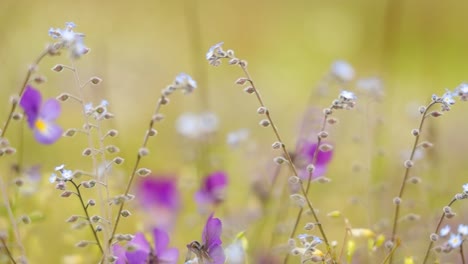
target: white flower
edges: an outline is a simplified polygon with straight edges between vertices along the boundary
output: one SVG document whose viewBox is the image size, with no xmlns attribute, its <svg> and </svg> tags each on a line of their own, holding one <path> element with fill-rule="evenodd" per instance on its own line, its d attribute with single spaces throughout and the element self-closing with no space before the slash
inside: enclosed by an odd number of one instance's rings
<svg viewBox="0 0 468 264">
<path fill-rule="evenodd" d="M 461 234 L 451 234 L 449 239 L 448 242 L 448 246 L 449 244 L 452 248 L 456 248 L 460 246 L 462 242 L 463 241 L 461 236 L 459 235 Z"/>
<path fill-rule="evenodd" d="M 218 120 L 217 116 L 213 113 L 209 112 L 198 114 L 190 113 L 186 113 L 181 115 L 176 122 L 176 129 L 178 133 L 188 138 L 196 139 L 204 135 L 209 134 L 215 132 L 218 128 Z"/>
<path fill-rule="evenodd" d="M 463 191 L 466 193 L 468 193 L 468 183 L 465 184 L 461 187 L 463 187 Z"/>
<path fill-rule="evenodd" d="M 331 69 L 331 73 L 336 77 L 341 80 L 347 82 L 351 81 L 354 78 L 355 72 L 353 68 L 348 62 L 341 60 L 337 61 L 335 61 L 332 65 Z"/>
<path fill-rule="evenodd" d="M 72 179 L 73 175 L 73 172 L 70 170 L 64 170 L 66 169 L 62 170 L 62 176 L 65 180 L 69 180 Z"/>
<path fill-rule="evenodd" d="M 355 101 L 357 98 L 355 94 L 349 91 L 343 90 L 340 94 L 340 98 L 346 101 Z"/>
<path fill-rule="evenodd" d="M 56 182 L 57 178 L 57 175 L 54 173 L 53 172 L 49 178 L 49 182 L 52 183 Z"/>
<path fill-rule="evenodd" d="M 441 229 L 440 232 L 440 236 L 443 237 L 447 235 L 448 235 L 448 234 L 450 231 L 450 227 L 451 226 L 447 225 Z"/>
<path fill-rule="evenodd" d="M 220 42 L 216 44 L 210 47 L 210 48 L 206 54 L 206 59 L 208 60 L 212 60 L 216 58 L 216 52 L 219 50 L 221 50 L 222 46 L 224 43 L 225 42 Z"/>
<path fill-rule="evenodd" d="M 455 91 L 456 91 L 457 95 L 460 96 L 463 101 L 467 101 L 468 99 L 468 84 L 466 83 L 462 83 L 457 87 Z"/>
<path fill-rule="evenodd" d="M 231 146 L 231 147 L 235 147 L 239 145 L 242 142 L 247 140 L 249 136 L 249 130 L 247 129 L 240 129 L 235 131 L 234 131 L 227 134 L 227 144 Z"/>
<path fill-rule="evenodd" d="M 60 171 L 64 169 L 65 165 L 63 164 L 60 165 L 56 167 L 55 166 L 55 171 Z"/>
<path fill-rule="evenodd" d="M 197 84 L 195 80 L 189 75 L 185 73 L 180 73 L 180 74 L 176 76 L 174 83 L 176 87 L 181 89 L 185 92 L 183 93 L 190 93 L 194 91 L 197 87 Z"/>
<path fill-rule="evenodd" d="M 458 227 L 458 233 L 465 236 L 468 235 L 468 225 L 466 225 L 460 224 Z"/>
<path fill-rule="evenodd" d="M 455 101 L 453 97 L 454 95 L 451 91 L 447 90 L 442 97 L 442 100 L 444 104 L 451 105 L 455 104 Z"/>
<path fill-rule="evenodd" d="M 49 35 L 53 38 L 58 40 L 64 47 L 69 49 L 71 57 L 78 58 L 87 53 L 89 50 L 83 43 L 84 34 L 75 32 L 72 30 L 77 26 L 72 22 L 67 22 L 65 29 L 53 28 L 49 28 Z"/>
</svg>

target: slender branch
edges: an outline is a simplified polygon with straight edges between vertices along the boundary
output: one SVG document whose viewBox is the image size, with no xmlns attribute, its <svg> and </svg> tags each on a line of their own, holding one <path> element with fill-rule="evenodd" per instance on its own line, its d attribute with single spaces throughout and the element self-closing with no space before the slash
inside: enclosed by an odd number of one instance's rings
<svg viewBox="0 0 468 264">
<path fill-rule="evenodd" d="M 465 261 L 465 259 L 463 249 L 463 242 L 464 242 L 463 240 L 460 246 L 460 254 L 462 261 L 463 264 L 467 263 Z"/>
<path fill-rule="evenodd" d="M 438 234 L 441 227 L 442 223 L 445 218 L 446 214 L 444 210 L 437 224 L 436 228 L 434 232 L 436 234 Z M 426 251 L 425 258 L 424 256 L 424 261 L 421 263 L 425 264 L 428 260 L 430 253 L 431 250 L 434 243 L 435 242 L 431 240 Z M 450 206 L 458 199 L 454 198 L 453 198 L 447 206 L 451 207 Z"/>
<path fill-rule="evenodd" d="M 8 247 L 7 248 L 6 240 L 5 242 L 4 238 L 0 237 L 0 240 L 3 246 L 3 248 L 13 264 L 16 264 L 17 263 L 11 253 Z"/>
<path fill-rule="evenodd" d="M 140 149 L 146 148 L 150 135 L 150 131 L 154 128 L 155 118 L 159 113 L 161 107 L 167 99 L 164 95 L 161 95 L 160 99 L 159 99 L 155 109 L 154 114 L 149 124 L 148 129 L 145 134 L 142 146 Z M 131 173 L 130 178 L 125 191 L 123 195 L 128 195 L 135 177 L 137 169 L 138 169 L 142 156 L 140 152 L 138 152 L 137 158 Z M 113 229 L 108 241 L 108 245 L 110 246 L 117 229 L 125 202 L 126 201 L 122 201 L 119 208 L 114 225 Z"/>
<path fill-rule="evenodd" d="M 91 219 L 88 212 L 87 207 L 84 202 L 83 198 L 80 191 L 80 185 L 78 185 L 72 180 L 70 180 L 70 181 L 75 188 L 77 193 L 77 197 L 79 198 L 81 205 L 85 213 L 86 217 L 86 219 L 88 222 L 94 237 L 99 248 L 101 253 L 104 254 L 104 251 L 99 239 L 99 238 L 95 229 L 91 222 Z"/>
<path fill-rule="evenodd" d="M 422 115 L 420 123 L 418 128 L 418 132 L 415 136 L 413 147 L 410 156 L 409 160 L 412 164 L 414 157 L 418 145 L 422 129 L 425 121 L 428 116 L 429 111 L 431 107 L 438 103 L 437 101 L 433 100 L 425 109 Z M 392 228 L 391 241 L 395 242 L 397 232 L 399 215 L 400 213 L 401 201 L 395 203 L 395 208 Z M 405 164 L 405 168 L 406 167 L 397 198 L 401 200 L 402 196 L 404 192 L 407 181 L 411 167 Z M 392 263 L 392 259 L 394 251 L 393 249 L 390 255 L 389 263 Z"/>
<path fill-rule="evenodd" d="M 50 50 L 50 48 L 48 47 L 40 53 L 40 54 L 29 68 L 26 75 L 21 87 L 19 94 L 20 99 L 29 81 L 32 74 L 35 70 L 35 69 L 44 57 L 49 54 Z M 7 119 L 1 131 L 0 138 L 4 138 L 7 130 L 11 121 L 18 104 L 18 102 L 14 101 L 16 102 L 13 102 Z"/>
</svg>

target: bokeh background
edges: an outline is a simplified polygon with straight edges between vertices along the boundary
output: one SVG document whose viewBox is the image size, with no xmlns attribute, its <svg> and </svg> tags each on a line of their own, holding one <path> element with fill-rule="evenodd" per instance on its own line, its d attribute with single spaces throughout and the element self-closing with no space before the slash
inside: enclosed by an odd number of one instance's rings
<svg viewBox="0 0 468 264">
<path fill-rule="evenodd" d="M 18 92 L 28 65 L 51 40 L 47 33 L 50 27 L 63 27 L 66 20 L 77 23 L 76 31 L 86 33 L 85 43 L 92 51 L 77 62 L 82 79 L 97 75 L 104 80 L 101 86 L 89 88 L 87 95 L 95 104 L 106 98 L 110 103 L 109 109 L 117 116 L 108 125 L 119 130 L 120 136 L 113 143 L 120 147 L 127 164 L 116 171 L 115 189 L 122 188 L 161 89 L 170 83 L 179 72 L 187 72 L 199 83 L 195 94 L 187 96 L 177 94 L 163 111 L 167 119 L 157 127 L 160 135 L 150 143 L 152 154 L 143 164 L 159 174 L 174 173 L 184 189 L 185 212 L 178 222 L 173 244 L 183 249 L 188 242 L 199 238 L 204 220 L 198 217 L 194 206 L 189 204 L 200 174 L 190 157 L 191 149 L 200 144 L 184 140 L 176 133 L 175 121 L 181 113 L 211 111 L 219 116 L 219 128 L 209 147 L 212 168 L 227 170 L 232 184 L 228 189 L 226 203 L 218 214 L 232 222 L 251 206 L 248 194 L 252 180 L 271 171 L 269 160 L 276 155 L 269 148 L 273 138 L 271 131 L 258 126 L 257 102 L 233 83 L 241 74 L 240 69 L 224 64 L 218 68 L 209 66 L 204 56 L 210 46 L 220 41 L 249 63 L 249 69 L 275 119 L 287 145 L 294 145 L 299 133 L 299 123 L 306 109 L 313 107 L 322 108 L 328 105 L 341 89 L 341 85 L 331 85 L 325 95 L 315 97 L 317 87 L 328 73 L 332 62 L 338 59 L 346 60 L 354 66 L 358 78 L 372 76 L 383 78 L 386 96 L 380 102 L 366 96 L 360 97 L 357 110 L 338 112 L 339 125 L 331 129 L 330 140 L 337 148 L 327 176 L 333 180 L 328 186 L 313 186 L 312 199 L 325 217 L 327 211 L 340 210 L 353 226 L 375 228 L 388 235 L 388 224 L 393 208 L 391 203 L 403 176 L 402 161 L 412 145 L 411 129 L 418 125 L 418 105 L 426 104 L 433 93 L 441 95 L 467 79 L 468 30 L 465 26 L 468 2 L 454 0 L 384 1 L 359 0 L 349 1 L 249 1 L 245 0 L 231 1 L 26 1 L 1 0 L 0 5 L 0 93 L 2 100 L 0 115 L 4 120 L 9 110 L 8 97 Z M 91 163 L 80 155 L 86 139 L 61 139 L 56 145 L 44 147 L 35 142 L 30 131 L 16 123 L 9 138 L 15 144 L 21 144 L 22 151 L 15 157 L 2 163 L 4 173 L 16 158 L 26 165 L 42 164 L 44 181 L 36 195 L 18 200 L 24 203 L 18 213 L 38 213 L 41 220 L 25 229 L 25 243 L 34 263 L 61 263 L 64 256 L 91 252 L 72 248 L 78 237 L 90 234 L 71 230 L 63 220 L 79 209 L 74 201 L 58 198 L 59 194 L 46 180 L 53 167 L 63 163 L 72 168 L 86 168 Z M 422 184 L 408 188 L 408 203 L 404 211 L 422 215 L 416 237 L 402 247 L 402 255 L 413 255 L 420 258 L 426 243 L 420 242 L 434 229 L 436 216 L 467 179 L 465 171 L 468 124 L 466 120 L 467 102 L 459 102 L 441 118 L 427 122 L 425 138 L 436 145 L 415 168 L 414 175 L 423 178 Z M 48 70 L 56 63 L 67 63 L 67 56 L 45 58 L 38 71 L 49 80 L 40 87 L 47 98 L 74 90 L 72 75 L 66 72 L 58 74 Z M 233 151 L 225 143 L 226 133 L 241 128 L 250 129 L 249 143 Z M 64 127 L 79 127 L 80 114 L 76 106 L 64 104 L 64 113 L 58 122 Z M 342 218 L 327 220 L 334 240 L 341 240 L 344 226 Z M 145 216 L 139 214 L 122 226 L 122 231 L 133 232 L 142 228 L 139 219 Z M 452 224 L 467 223 L 466 207 L 460 202 L 458 218 Z M 232 224 L 227 226 L 227 240 L 247 226 Z M 412 225 L 401 225 L 402 231 L 408 231 Z M 296 209 L 289 208 L 292 218 Z M 9 226 L 5 218 L 1 226 Z M 193 220 L 198 229 L 191 228 Z M 352 83 L 346 89 L 354 90 Z"/>
</svg>

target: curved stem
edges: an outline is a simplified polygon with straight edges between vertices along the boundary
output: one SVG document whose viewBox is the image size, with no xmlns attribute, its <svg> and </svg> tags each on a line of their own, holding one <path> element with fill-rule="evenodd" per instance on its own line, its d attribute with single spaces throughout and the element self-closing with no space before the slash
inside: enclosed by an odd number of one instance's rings
<svg viewBox="0 0 468 264">
<path fill-rule="evenodd" d="M 158 115 L 161 107 L 162 106 L 162 102 L 166 100 L 166 96 L 162 95 L 161 96 L 157 103 L 156 108 L 149 124 L 148 129 L 145 134 L 142 146 L 140 149 L 142 148 L 146 148 L 150 135 L 150 131 L 153 129 L 155 121 L 154 117 Z M 128 195 L 135 177 L 137 169 L 138 169 L 142 156 L 138 152 L 137 158 L 131 173 L 130 178 L 125 191 L 123 195 Z M 119 223 L 121 215 L 125 202 L 126 201 L 122 201 L 119 208 L 113 228 L 112 232 L 109 238 L 108 243 L 109 247 L 112 243 L 112 241 L 117 229 L 117 227 Z"/>
<path fill-rule="evenodd" d="M 418 133 L 415 138 L 412 150 L 410 156 L 409 161 L 413 162 L 414 157 L 419 141 L 423 126 L 425 121 L 428 116 L 428 112 L 431 108 L 433 106 L 438 103 L 436 101 L 432 101 L 426 108 L 422 115 L 420 123 L 418 129 Z M 395 242 L 397 232 L 401 203 L 396 203 L 395 208 L 392 228 L 391 241 Z M 406 166 L 403 179 L 400 186 L 399 192 L 397 198 L 401 199 L 404 192 L 407 181 L 411 167 L 410 166 Z M 392 263 L 394 250 L 393 249 L 390 255 L 389 263 Z"/>
<path fill-rule="evenodd" d="M 88 212 L 87 207 L 84 202 L 83 198 L 80 191 L 80 186 L 76 184 L 73 180 L 70 180 L 70 181 L 75 188 L 77 193 L 76 194 L 80 201 L 80 203 L 85 213 L 86 217 L 86 219 L 88 222 L 94 237 L 99 248 L 101 253 L 104 254 L 104 251 L 99 239 L 99 238 L 95 229 L 91 222 L 91 220 Z"/>
<path fill-rule="evenodd" d="M 438 222 L 434 233 L 436 234 L 439 233 L 440 228 L 444 219 L 445 219 L 446 214 L 447 213 L 443 212 Z M 424 264 L 426 263 L 429 257 L 430 252 L 434 243 L 435 242 L 431 240 L 426 251 L 426 252 L 423 263 Z M 449 207 L 458 199 L 453 198 L 447 206 L 449 206 Z"/>
<path fill-rule="evenodd" d="M 0 238 L 0 240 L 3 246 L 3 248 L 13 264 L 16 264 L 17 263 L 11 253 L 7 246 L 6 241 L 2 238 Z"/>
</svg>

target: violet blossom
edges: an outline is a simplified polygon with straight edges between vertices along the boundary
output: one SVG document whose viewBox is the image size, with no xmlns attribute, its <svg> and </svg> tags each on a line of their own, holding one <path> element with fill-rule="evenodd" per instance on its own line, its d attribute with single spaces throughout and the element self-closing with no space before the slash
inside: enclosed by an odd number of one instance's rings
<svg viewBox="0 0 468 264">
<path fill-rule="evenodd" d="M 308 164 L 312 164 L 313 160 L 314 153 L 316 152 L 317 147 L 317 143 L 311 143 L 305 142 L 302 146 L 299 152 L 300 163 L 302 163 L 297 166 L 301 169 L 298 173 L 300 178 L 305 179 L 309 179 L 309 173 L 306 168 Z M 312 176 L 312 180 L 322 176 L 326 173 L 328 165 L 333 157 L 333 150 L 323 151 L 319 149 L 316 155 L 314 166 L 314 170 Z"/>
<path fill-rule="evenodd" d="M 156 177 L 148 176 L 140 180 L 137 186 L 137 196 L 141 205 L 149 216 L 147 219 L 152 219 L 150 225 L 161 227 L 167 230 L 173 226 L 181 205 L 180 194 L 177 188 L 176 178 L 164 176 L 162 177 Z"/>
<path fill-rule="evenodd" d="M 196 192 L 195 196 L 195 200 L 200 204 L 216 204 L 221 203 L 224 199 L 224 192 L 228 182 L 227 176 L 225 172 L 221 171 L 216 172 L 212 173 L 203 179 L 200 189 Z"/>
<path fill-rule="evenodd" d="M 202 234 L 202 241 L 201 245 L 198 241 L 194 241 L 187 245 L 188 249 L 196 254 L 196 258 L 188 263 L 192 263 L 217 264 L 223 264 L 226 258 L 222 246 L 222 241 L 220 237 L 222 230 L 222 224 L 221 220 L 210 215 L 207 221 Z"/>
<path fill-rule="evenodd" d="M 169 240 L 169 236 L 164 230 L 155 228 L 153 231 L 153 237 L 155 245 L 154 250 L 148 241 L 142 233 L 137 233 L 131 241 L 127 245 L 127 250 L 116 243 L 113 247 L 114 255 L 118 258 L 115 264 L 139 264 L 143 263 L 168 264 L 176 264 L 180 252 L 175 248 L 168 248 Z"/>
<path fill-rule="evenodd" d="M 37 141 L 43 144 L 51 144 L 57 141 L 62 136 L 62 128 L 53 122 L 59 117 L 61 110 L 59 102 L 53 98 L 49 99 L 42 104 L 42 97 L 39 91 L 28 85 L 23 94 L 19 103 L 23 109 L 27 118 L 28 125 L 33 131 Z"/>
</svg>

